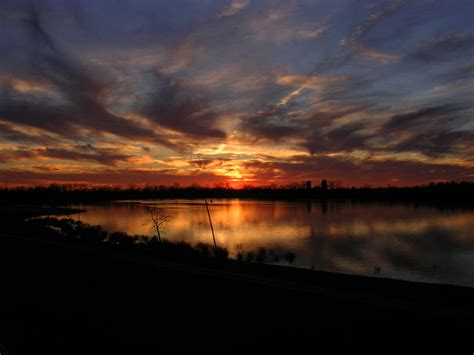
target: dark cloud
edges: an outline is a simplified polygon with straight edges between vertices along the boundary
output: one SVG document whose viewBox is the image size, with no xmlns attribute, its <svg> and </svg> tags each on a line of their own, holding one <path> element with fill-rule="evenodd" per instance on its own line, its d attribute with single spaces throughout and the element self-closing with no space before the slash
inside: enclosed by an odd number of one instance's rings
<svg viewBox="0 0 474 355">
<path fill-rule="evenodd" d="M 466 112 L 473 105 L 459 104 L 444 104 L 444 105 L 422 108 L 406 113 L 394 115 L 384 124 L 380 131 L 382 135 L 396 139 L 403 137 L 407 137 L 390 149 L 394 151 L 419 151 L 429 155 L 436 156 L 452 152 L 455 153 L 465 153 L 457 150 L 459 146 L 466 147 L 470 146 L 474 140 L 474 133 L 469 130 L 459 130 L 456 124 L 460 122 L 460 115 Z"/>
<path fill-rule="evenodd" d="M 418 151 L 430 156 L 437 156 L 449 153 L 455 153 L 468 154 L 473 153 L 467 150 L 471 148 L 474 141 L 474 133 L 470 131 L 441 131 L 437 132 L 423 132 L 415 134 L 410 138 L 405 140 L 390 149 L 397 151 Z"/>
<path fill-rule="evenodd" d="M 0 122 L 0 137 L 6 141 L 10 141 L 22 144 L 28 143 L 44 145 L 45 144 L 53 144 L 58 142 L 54 138 L 43 135 L 39 136 L 24 133 L 14 128 L 10 125 L 5 123 Z"/>
<path fill-rule="evenodd" d="M 460 181 L 471 180 L 474 173 L 474 168 L 444 164 L 438 164 L 406 161 L 366 159 L 362 160 L 323 156 L 305 156 L 295 157 L 291 160 L 272 162 L 267 162 L 256 160 L 245 162 L 244 166 L 250 170 L 255 171 L 260 183 L 265 182 L 275 182 L 315 180 L 327 178 L 342 182 L 344 186 L 378 185 L 385 184 L 403 185 L 424 184 L 430 181 L 437 181 L 456 180 Z M 280 171 L 277 177 L 275 170 Z"/>
<path fill-rule="evenodd" d="M 305 130 L 301 126 L 291 122 L 291 121 L 295 121 L 283 114 L 283 117 L 277 114 L 271 115 L 267 112 L 262 112 L 262 113 L 242 118 L 240 126 L 243 131 L 249 133 L 257 138 L 263 137 L 275 141 L 279 141 L 284 138 L 295 136 L 301 136 Z"/>
<path fill-rule="evenodd" d="M 317 101 L 320 103 L 327 102 L 336 103 L 334 104 L 342 103 L 346 106 L 356 106 L 359 111 L 367 110 L 374 106 L 380 105 L 380 103 L 390 100 L 398 98 L 398 93 L 394 92 L 390 87 L 380 87 L 376 84 L 381 81 L 386 74 L 376 73 L 366 73 L 363 75 L 351 76 L 342 81 L 334 83 L 328 86 L 328 88 L 321 93 Z"/>
<path fill-rule="evenodd" d="M 0 100 L 0 120 L 26 125 L 47 130 L 68 138 L 80 139 L 79 128 L 86 128 L 100 133 L 111 133 L 122 137 L 152 141 L 170 146 L 173 146 L 170 143 L 157 136 L 149 129 L 142 128 L 127 120 L 109 113 L 102 107 L 88 98 L 74 98 L 77 104 L 66 103 L 62 105 L 53 104 L 50 100 L 43 100 L 34 102 L 24 97 L 13 97 L 13 95 L 5 95 Z"/>
<path fill-rule="evenodd" d="M 30 47 L 25 54 L 29 57 L 28 69 L 24 71 L 23 75 L 32 73 L 29 79 L 33 81 L 50 84 L 65 100 L 59 104 L 50 98 L 46 97 L 34 99 L 27 95 L 20 95 L 11 90 L 3 94 L 0 100 L 0 119 L 15 123 L 19 123 L 48 130 L 62 135 L 68 138 L 77 138 L 77 128 L 82 127 L 104 133 L 110 133 L 127 138 L 147 140 L 173 147 L 175 146 L 162 137 L 158 136 L 152 131 L 111 113 L 104 107 L 102 100 L 108 88 L 106 84 L 99 80 L 99 75 L 84 68 L 75 60 L 71 58 L 58 47 L 55 41 L 43 27 L 39 10 L 31 7 L 23 22 L 30 34 Z"/>
<path fill-rule="evenodd" d="M 2 151 L 2 153 L 0 156 L 0 163 L 7 163 L 12 161 L 16 161 L 24 159 L 35 159 L 39 156 L 35 150 L 31 150 L 27 148 L 18 147 L 21 148 L 17 150 L 12 152 L 8 151 Z"/>
<path fill-rule="evenodd" d="M 47 157 L 57 159 L 77 161 L 89 161 L 99 163 L 103 165 L 114 165 L 118 162 L 125 161 L 132 156 L 119 153 L 118 151 L 110 149 L 99 149 L 90 145 L 79 145 L 70 150 L 51 148 L 46 148 L 42 154 Z"/>
<path fill-rule="evenodd" d="M 226 137 L 225 132 L 215 127 L 218 119 L 218 115 L 212 108 L 205 98 L 200 94 L 185 90 L 180 84 L 178 80 L 174 80 L 158 73 L 156 74 L 157 86 L 156 92 L 154 92 L 144 99 L 145 102 L 138 109 L 139 112 L 160 125 L 178 132 L 197 137 L 222 138 Z"/>
<path fill-rule="evenodd" d="M 406 57 L 410 59 L 427 63 L 431 63 L 445 60 L 455 58 L 454 56 L 460 55 L 463 51 L 471 54 L 471 59 L 474 55 L 474 33 L 453 33 L 451 34 L 445 35 L 423 46 Z"/>
<path fill-rule="evenodd" d="M 444 72 L 437 76 L 441 82 L 454 82 L 458 80 L 471 79 L 471 81 L 474 76 L 474 62 L 470 62 L 466 64 L 459 65 Z"/>
<path fill-rule="evenodd" d="M 303 181 L 320 177 L 323 178 L 329 176 L 335 177 L 334 173 L 340 174 L 343 171 L 352 171 L 354 167 L 354 162 L 321 156 L 298 156 L 288 160 L 274 161 L 270 162 L 258 160 L 252 160 L 242 163 L 246 168 L 254 172 L 258 179 L 272 181 L 275 179 L 275 170 L 279 172 L 278 179 L 282 181 Z"/>
<path fill-rule="evenodd" d="M 156 185 L 162 184 L 171 185 L 176 183 L 184 185 L 190 185 L 195 183 L 204 185 L 211 184 L 223 183 L 227 182 L 227 178 L 209 173 L 201 173 L 185 175 L 181 175 L 167 170 L 154 171 L 134 169 L 103 169 L 99 171 L 92 170 L 86 173 L 80 173 L 45 171 L 34 172 L 29 170 L 14 169 L 12 170 L 0 170 L 0 175 L 5 176 L 8 180 L 8 184 L 15 185 L 42 185 L 54 183 L 62 183 L 67 184 L 71 183 L 94 184 L 103 184 L 126 185 L 130 184 L 145 185 L 145 184 Z"/>
<path fill-rule="evenodd" d="M 309 136 L 304 146 L 307 147 L 311 154 L 324 152 L 328 152 L 351 151 L 360 148 L 367 148 L 366 141 L 368 137 L 360 134 L 360 131 L 365 128 L 365 125 L 359 122 L 355 122 L 342 125 L 325 133 L 315 129 Z"/>
<path fill-rule="evenodd" d="M 363 24 L 357 27 L 356 31 L 350 36 L 354 39 L 364 37 L 378 25 L 380 24 L 382 20 L 391 15 L 395 12 L 399 10 L 405 2 L 405 0 L 391 0 L 383 8 L 376 12 L 370 14 Z"/>
<path fill-rule="evenodd" d="M 204 169 L 211 166 L 221 166 L 227 162 L 229 162 L 233 160 L 231 159 L 225 159 L 223 158 L 219 159 L 192 159 L 187 162 L 201 169 Z"/>
<path fill-rule="evenodd" d="M 91 145 L 79 145 L 69 149 L 51 148 L 22 148 L 2 155 L 0 162 L 19 161 L 17 160 L 46 158 L 53 159 L 100 163 L 98 164 L 109 166 L 114 166 L 117 162 L 124 161 L 132 157 L 118 152 L 118 151 L 110 149 L 101 149 L 94 147 Z"/>
<path fill-rule="evenodd" d="M 42 102 L 32 102 L 27 99 L 14 97 L 13 94 L 8 94 L 0 98 L 0 119 L 13 123 L 17 123 L 43 129 L 60 134 L 66 137 L 77 138 L 77 128 L 73 124 L 77 114 L 77 108 L 68 105 L 60 106 L 54 105 L 46 100 Z"/>
<path fill-rule="evenodd" d="M 447 120 L 453 119 L 459 112 L 469 108 L 469 106 L 454 104 L 443 104 L 443 105 L 421 108 L 407 113 L 397 114 L 392 116 L 383 127 L 383 129 L 386 133 L 417 129 L 418 128 L 430 128 L 438 126 L 441 124 L 445 124 Z"/>
<path fill-rule="evenodd" d="M 245 132 L 249 133 L 257 139 L 262 138 L 277 142 L 292 137 L 300 138 L 302 142 L 301 145 L 306 148 L 311 154 L 328 152 L 349 151 L 360 148 L 367 148 L 365 141 L 371 137 L 360 132 L 365 128 L 365 124 L 358 122 L 352 122 L 333 127 L 334 121 L 344 117 L 361 111 L 365 109 L 361 107 L 350 107 L 343 110 L 331 112 L 319 111 L 315 111 L 307 117 L 294 117 L 286 111 L 281 109 L 270 111 L 266 111 L 241 119 L 241 129 Z"/>
</svg>

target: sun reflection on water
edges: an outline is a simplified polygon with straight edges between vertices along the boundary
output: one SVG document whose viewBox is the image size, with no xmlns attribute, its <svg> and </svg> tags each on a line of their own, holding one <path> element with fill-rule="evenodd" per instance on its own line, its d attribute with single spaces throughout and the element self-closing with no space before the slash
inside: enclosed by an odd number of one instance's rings
<svg viewBox="0 0 474 355">
<path fill-rule="evenodd" d="M 296 255 L 294 266 L 350 273 L 373 275 L 375 270 L 380 269 L 380 276 L 423 281 L 454 283 L 474 286 L 474 260 L 457 256 L 467 252 L 474 252 L 474 211 L 445 211 L 429 207 L 417 207 L 409 205 L 361 204 L 342 202 L 310 202 L 266 201 L 231 199 L 213 200 L 209 206 L 218 245 L 228 248 L 231 256 L 235 256 L 238 250 L 251 251 L 263 247 L 269 250 L 292 250 Z M 78 216 L 85 223 L 102 225 L 108 231 L 122 231 L 132 235 L 136 234 L 153 235 L 146 223 L 148 219 L 144 206 L 150 204 L 157 205 L 173 218 L 163 229 L 164 238 L 176 241 L 183 241 L 194 244 L 200 242 L 213 243 L 206 211 L 203 200 L 172 200 L 148 201 L 124 201 L 110 204 L 83 206 L 87 211 Z"/>
</svg>

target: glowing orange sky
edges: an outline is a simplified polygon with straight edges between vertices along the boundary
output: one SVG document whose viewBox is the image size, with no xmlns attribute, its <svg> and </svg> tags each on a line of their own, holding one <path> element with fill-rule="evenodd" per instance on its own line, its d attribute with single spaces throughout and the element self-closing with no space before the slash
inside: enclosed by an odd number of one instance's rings
<svg viewBox="0 0 474 355">
<path fill-rule="evenodd" d="M 45 6 L 30 7 L 13 0 L 0 4 L 0 46 L 5 54 L 0 59 L 0 175 L 9 186 L 60 183 L 129 185 L 226 184 L 230 186 L 284 184 L 325 179 L 339 181 L 343 186 L 424 184 L 434 181 L 474 181 L 473 61 L 474 43 L 472 1 L 422 3 L 397 0 L 366 2 L 338 1 L 231 1 L 199 2 L 123 1 L 119 7 L 111 1 L 90 2 L 75 6 L 64 0 L 52 0 Z"/>
</svg>

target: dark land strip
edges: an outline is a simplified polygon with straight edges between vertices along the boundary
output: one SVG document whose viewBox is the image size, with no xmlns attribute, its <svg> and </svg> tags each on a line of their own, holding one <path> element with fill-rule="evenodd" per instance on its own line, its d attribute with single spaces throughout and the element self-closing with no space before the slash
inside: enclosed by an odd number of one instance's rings
<svg viewBox="0 0 474 355">
<path fill-rule="evenodd" d="M 330 353 L 334 350 L 391 352 L 443 350 L 453 353 L 472 353 L 474 328 L 474 288 L 428 284 L 338 274 L 204 257 L 187 261 L 176 261 L 152 258 L 148 255 L 117 250 L 47 241 L 28 236 L 0 235 L 0 274 L 1 278 L 0 315 L 0 343 L 13 354 L 108 353 L 124 350 L 133 354 L 188 351 L 217 351 L 223 353 L 231 351 L 305 351 Z"/>
</svg>

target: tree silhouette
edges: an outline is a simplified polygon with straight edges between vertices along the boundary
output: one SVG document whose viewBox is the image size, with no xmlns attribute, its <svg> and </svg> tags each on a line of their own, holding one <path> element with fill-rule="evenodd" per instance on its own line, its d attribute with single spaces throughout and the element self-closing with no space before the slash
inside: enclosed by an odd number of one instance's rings
<svg viewBox="0 0 474 355">
<path fill-rule="evenodd" d="M 145 208 L 147 211 L 150 217 L 150 221 L 145 224 L 151 224 L 151 228 L 156 232 L 158 239 L 161 243 L 162 240 L 160 230 L 164 224 L 171 221 L 171 216 L 167 215 L 165 215 L 162 209 L 156 207 L 150 206 L 146 206 Z"/>
</svg>

